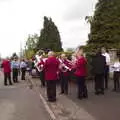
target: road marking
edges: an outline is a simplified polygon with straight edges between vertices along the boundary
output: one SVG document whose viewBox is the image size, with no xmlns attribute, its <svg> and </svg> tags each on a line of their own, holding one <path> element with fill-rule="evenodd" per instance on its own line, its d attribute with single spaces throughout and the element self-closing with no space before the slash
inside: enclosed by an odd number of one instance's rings
<svg viewBox="0 0 120 120">
<path fill-rule="evenodd" d="M 50 108 L 48 104 L 40 92 L 39 90 L 39 96 L 41 100 L 42 101 L 44 106 L 46 110 L 49 114 L 52 120 L 56 120 L 55 114 L 54 113 Z M 28 78 L 28 82 L 29 80 L 32 84 L 33 86 L 34 84 L 33 80 L 29 77 Z M 38 92 L 37 88 L 35 87 L 36 92 Z"/>
<path fill-rule="evenodd" d="M 42 96 L 40 92 L 39 93 L 40 99 L 41 99 L 47 111 L 50 115 L 52 119 L 52 120 L 56 120 L 56 118 L 52 110 L 51 110 L 43 96 Z"/>
</svg>

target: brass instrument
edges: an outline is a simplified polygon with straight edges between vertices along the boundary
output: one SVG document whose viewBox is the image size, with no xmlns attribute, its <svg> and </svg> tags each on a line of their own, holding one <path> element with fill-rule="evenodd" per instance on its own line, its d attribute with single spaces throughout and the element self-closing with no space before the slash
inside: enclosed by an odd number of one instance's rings
<svg viewBox="0 0 120 120">
<path fill-rule="evenodd" d="M 60 68 L 62 72 L 72 71 L 71 70 L 69 67 L 65 65 L 61 59 L 59 59 L 60 63 Z"/>
</svg>

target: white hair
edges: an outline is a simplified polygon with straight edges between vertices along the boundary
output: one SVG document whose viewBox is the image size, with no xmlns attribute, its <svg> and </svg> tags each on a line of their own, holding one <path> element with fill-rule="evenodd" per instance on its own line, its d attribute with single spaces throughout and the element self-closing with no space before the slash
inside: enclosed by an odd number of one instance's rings
<svg viewBox="0 0 120 120">
<path fill-rule="evenodd" d="M 48 56 L 54 56 L 56 54 L 52 51 L 49 51 L 48 54 Z"/>
</svg>

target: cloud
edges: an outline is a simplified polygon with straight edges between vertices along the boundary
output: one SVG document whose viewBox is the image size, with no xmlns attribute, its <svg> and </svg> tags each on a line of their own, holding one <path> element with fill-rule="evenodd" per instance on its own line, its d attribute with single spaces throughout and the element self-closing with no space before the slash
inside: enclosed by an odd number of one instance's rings
<svg viewBox="0 0 120 120">
<path fill-rule="evenodd" d="M 96 2 L 96 0 L 73 0 L 75 1 L 71 1 L 69 5 L 68 7 L 67 5 L 65 16 L 64 14 L 64 19 L 69 21 L 73 20 L 77 20 L 85 17 L 86 16 L 90 15 L 92 13 L 94 6 Z"/>
<path fill-rule="evenodd" d="M 43 16 L 53 17 L 52 18 L 56 25 L 57 25 L 61 35 L 61 39 L 63 43 L 63 47 L 66 48 L 76 47 L 80 44 L 85 44 L 87 39 L 88 39 L 89 27 L 87 23 L 85 22 L 84 17 L 90 13 L 90 15 L 95 2 L 95 0 L 0 0 L 0 53 L 4 56 L 10 55 L 14 52 L 19 52 L 20 48 L 20 42 L 22 41 L 24 47 L 25 40 L 27 39 L 28 34 L 40 33 L 40 29 L 42 28 L 43 24 Z"/>
</svg>

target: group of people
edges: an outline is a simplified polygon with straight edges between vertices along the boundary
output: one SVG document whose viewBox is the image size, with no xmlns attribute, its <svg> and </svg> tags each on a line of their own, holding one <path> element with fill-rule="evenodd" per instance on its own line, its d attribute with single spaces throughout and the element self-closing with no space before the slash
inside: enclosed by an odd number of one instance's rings
<svg viewBox="0 0 120 120">
<path fill-rule="evenodd" d="M 87 88 L 85 78 L 87 74 L 87 61 L 83 54 L 83 49 L 81 48 L 79 48 L 73 55 L 72 57 L 75 59 L 71 60 L 68 60 L 66 55 L 64 54 L 61 55 L 56 57 L 55 53 L 53 51 L 49 51 L 48 53 L 48 57 L 47 59 L 42 56 L 44 56 L 43 53 L 41 53 L 38 55 L 36 55 L 36 57 L 38 61 L 35 60 L 35 65 L 38 70 L 40 74 L 41 85 L 44 86 L 46 86 L 47 90 L 47 93 L 48 101 L 52 102 L 56 101 L 56 87 L 57 81 L 61 80 L 60 81 L 61 90 L 60 94 L 68 94 L 69 82 L 71 75 L 73 74 L 75 75 L 78 82 L 78 97 L 79 99 L 86 98 L 88 97 Z"/>
<path fill-rule="evenodd" d="M 7 58 L 2 60 L 1 65 L 2 70 L 3 68 L 4 78 L 4 84 L 6 87 L 9 83 L 9 85 L 13 85 L 13 83 L 18 83 L 19 81 L 18 80 L 18 76 L 22 75 L 21 76 L 21 80 L 25 80 L 25 74 L 27 69 L 28 63 L 29 62 L 24 60 L 26 59 L 19 60 L 18 57 L 15 56 L 15 57 L 11 59 Z M 12 72 L 12 76 L 11 74 Z"/>
<path fill-rule="evenodd" d="M 78 89 L 77 96 L 79 99 L 83 99 L 88 98 L 88 92 L 86 83 L 87 71 L 88 71 L 87 64 L 88 64 L 87 60 L 84 55 L 84 52 L 82 47 L 79 47 L 72 56 L 70 61 L 66 56 L 65 53 L 58 57 L 56 57 L 54 52 L 52 51 L 48 52 L 48 59 L 44 58 L 42 53 L 38 55 L 37 56 L 38 62 L 36 62 L 36 68 L 40 69 L 38 70 L 40 74 L 41 85 L 44 86 L 46 85 L 47 91 L 48 101 L 56 101 L 56 84 L 58 80 L 60 80 L 61 90 L 60 94 L 68 94 L 69 82 L 71 75 L 74 76 L 77 82 Z M 109 71 L 111 63 L 110 60 L 110 56 L 108 52 L 107 52 L 105 48 L 100 49 L 96 50 L 96 53 L 94 57 L 92 57 L 92 62 L 90 63 L 92 67 L 92 72 L 94 77 L 95 89 L 95 95 L 104 94 L 104 89 L 108 89 Z M 116 92 L 119 87 L 120 67 L 120 63 L 118 59 L 117 59 L 114 65 L 111 66 L 114 68 L 114 89 L 112 89 Z"/>
<path fill-rule="evenodd" d="M 34 59 L 26 60 L 22 59 L 20 62 L 16 57 L 12 60 L 11 61 L 7 59 L 3 60 L 1 67 L 3 68 L 4 72 L 4 84 L 7 85 L 7 79 L 9 80 L 9 84 L 12 85 L 11 76 L 11 72 L 12 70 L 12 75 L 13 81 L 14 83 L 18 82 L 18 76 L 21 72 L 21 80 L 25 80 L 25 74 L 27 70 L 32 76 L 32 69 L 36 69 L 39 74 L 41 82 L 41 86 L 45 87 L 45 85 L 47 89 L 47 93 L 48 101 L 52 102 L 56 101 L 56 87 L 57 81 L 61 81 L 60 82 L 61 89 L 60 94 L 64 94 L 67 95 L 69 91 L 69 81 L 73 75 L 77 82 L 77 88 L 78 90 L 77 95 L 78 99 L 84 99 L 88 98 L 88 92 L 87 88 L 86 79 L 88 71 L 88 63 L 86 58 L 82 47 L 80 47 L 72 54 L 71 59 L 68 59 L 66 55 L 64 54 L 59 55 L 61 56 L 56 56 L 54 52 L 53 51 L 49 51 L 48 53 L 48 57 L 46 59 L 44 56 L 44 52 L 40 52 L 36 54 Z M 92 57 L 92 62 L 90 63 L 92 68 L 92 72 L 94 77 L 95 93 L 97 95 L 104 94 L 104 89 L 108 89 L 109 71 L 111 65 L 110 56 L 108 52 L 107 52 L 105 48 L 101 48 L 101 49 L 96 50 L 96 54 Z M 112 67 L 114 70 L 114 78 L 113 76 L 114 82 L 114 87 L 113 91 L 117 91 L 119 89 L 120 67 L 120 63 L 119 58 L 116 58 L 116 60 Z"/>
</svg>

